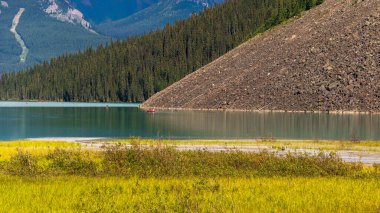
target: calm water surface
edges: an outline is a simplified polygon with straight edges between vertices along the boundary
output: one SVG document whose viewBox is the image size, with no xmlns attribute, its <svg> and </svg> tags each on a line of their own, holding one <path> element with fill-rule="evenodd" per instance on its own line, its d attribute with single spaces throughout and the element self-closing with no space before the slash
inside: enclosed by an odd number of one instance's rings
<svg viewBox="0 0 380 213">
<path fill-rule="evenodd" d="M 168 111 L 158 112 L 154 114 L 147 113 L 139 109 L 136 104 L 113 104 L 55 103 L 22 103 L 0 102 L 0 140 L 9 140 L 31 138 L 58 137 L 123 137 L 136 136 L 152 138 L 204 139 L 251 139 L 264 138 L 287 139 L 326 139 L 347 140 L 355 138 L 364 140 L 380 140 L 380 115 L 360 114 L 344 114 L 290 113 L 272 113 L 242 112 Z"/>
</svg>

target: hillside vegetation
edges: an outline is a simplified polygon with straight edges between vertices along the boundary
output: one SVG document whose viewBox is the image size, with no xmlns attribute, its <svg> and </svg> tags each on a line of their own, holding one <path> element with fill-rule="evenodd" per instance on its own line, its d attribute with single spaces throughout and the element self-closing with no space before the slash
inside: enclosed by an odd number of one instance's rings
<svg viewBox="0 0 380 213">
<path fill-rule="evenodd" d="M 226 3 L 207 10 L 199 15 L 195 15 L 185 21 L 178 22 L 172 26 L 168 25 L 162 30 L 139 37 L 133 37 L 125 41 L 116 41 L 106 47 L 101 46 L 95 50 L 89 49 L 82 53 L 62 56 L 22 72 L 2 75 L 0 83 L 0 96 L 2 100 L 16 99 L 21 100 L 86 101 L 112 101 L 141 102 L 192 72 L 224 54 L 257 33 L 263 31 L 320 3 L 322 0 L 231 0 Z"/>
<path fill-rule="evenodd" d="M 143 107 L 202 109 L 240 110 L 322 111 L 349 111 L 380 112 L 380 1 L 376 0 L 359 1 L 355 0 L 327 0 L 324 4 L 307 12 L 301 17 L 254 38 L 180 81 L 166 90 L 156 95 L 146 102 Z"/>
<path fill-rule="evenodd" d="M 171 177 L 256 177 L 290 176 L 321 177 L 337 176 L 354 177 L 366 176 L 371 177 L 378 177 L 377 170 L 366 171 L 366 167 L 359 163 L 345 163 L 337 154 L 321 152 L 317 155 L 290 153 L 282 155 L 265 151 L 256 153 L 235 151 L 227 152 L 199 151 L 179 151 L 172 147 L 163 145 L 153 145 L 147 148 L 134 143 L 131 148 L 119 144 L 108 146 L 103 150 L 93 151 L 70 149 L 76 147 L 63 147 L 52 150 L 25 146 L 20 148 L 17 153 L 13 153 L 12 149 L 8 149 L 11 157 L 4 158 L 0 163 L 0 174 L 23 176 L 57 176 L 61 175 L 106 176 L 139 177 L 143 178 L 150 177 L 160 178 Z M 4 147 L 0 149 L 5 153 Z"/>
</svg>

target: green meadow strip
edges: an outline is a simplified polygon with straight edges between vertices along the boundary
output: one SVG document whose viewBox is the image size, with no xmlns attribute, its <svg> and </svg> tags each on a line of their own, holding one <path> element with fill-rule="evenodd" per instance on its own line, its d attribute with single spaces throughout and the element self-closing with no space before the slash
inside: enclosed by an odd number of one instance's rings
<svg viewBox="0 0 380 213">
<path fill-rule="evenodd" d="M 61 177 L 23 178 L 7 176 L 0 176 L 0 204 L 2 212 L 374 212 L 378 212 L 380 205 L 380 181 L 376 179 L 359 179 L 339 177 L 328 178 L 324 177 L 310 178 L 301 177 L 243 178 L 176 178 L 162 179 L 152 178 L 144 179 L 132 178 L 128 179 L 120 178 L 102 178 L 69 176 Z"/>
</svg>

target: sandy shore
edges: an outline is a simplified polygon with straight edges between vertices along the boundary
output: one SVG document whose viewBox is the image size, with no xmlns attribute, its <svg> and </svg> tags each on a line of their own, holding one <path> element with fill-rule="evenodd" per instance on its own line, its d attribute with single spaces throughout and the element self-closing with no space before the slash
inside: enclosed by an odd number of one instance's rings
<svg viewBox="0 0 380 213">
<path fill-rule="evenodd" d="M 275 153 L 279 155 L 285 155 L 288 153 L 294 153 L 301 154 L 305 153 L 313 155 L 319 154 L 320 152 L 331 153 L 335 153 L 346 162 L 361 162 L 365 164 L 380 164 L 380 152 L 378 151 L 345 150 L 325 150 L 318 148 L 306 148 L 301 144 L 298 148 L 284 146 L 274 148 L 273 144 L 265 144 L 266 142 L 254 140 L 246 140 L 242 141 L 236 140 L 184 140 L 184 144 L 162 144 L 165 146 L 169 146 L 181 151 L 198 151 L 221 152 L 241 151 L 242 152 L 261 152 L 265 151 Z M 57 138 L 33 138 L 27 140 L 36 141 L 55 141 L 76 142 L 81 143 L 84 149 L 93 150 L 100 150 L 105 146 L 111 146 L 118 142 L 108 138 L 84 137 L 59 137 Z M 147 149 L 152 148 L 153 144 L 142 144 L 140 146 Z M 131 148 L 132 144 L 125 143 L 124 146 Z M 284 140 L 281 141 L 277 140 L 277 142 L 290 142 L 290 140 Z M 227 144 L 229 142 L 239 143 L 241 144 Z M 313 142 L 311 141 L 301 140 L 300 142 Z M 209 142 L 215 142 L 211 144 L 206 144 Z M 220 141 L 220 145 L 215 143 Z M 321 142 L 330 142 L 328 141 L 318 141 Z M 298 142 L 294 140 L 291 140 L 293 142 Z"/>
<path fill-rule="evenodd" d="M 302 154 L 306 153 L 312 155 L 316 155 L 322 152 L 329 154 L 332 153 L 336 153 L 340 158 L 346 162 L 360 162 L 366 164 L 380 164 L 380 152 L 374 151 L 366 151 L 344 150 L 326 150 L 306 148 L 273 148 L 273 146 L 264 144 L 256 145 L 251 144 L 250 145 L 248 141 L 247 144 L 237 145 L 231 145 L 225 144 L 221 145 L 215 144 L 166 144 L 163 146 L 169 146 L 181 151 L 198 151 L 221 152 L 229 152 L 233 151 L 250 152 L 256 153 L 265 151 L 268 152 L 275 153 L 281 156 L 291 153 Z M 95 150 L 100 150 L 106 146 L 113 146 L 114 142 L 85 141 L 84 141 L 80 141 L 81 144 L 88 149 Z M 148 149 L 153 147 L 155 145 L 141 144 L 140 147 Z M 125 144 L 126 147 L 132 148 L 133 145 L 129 144 Z"/>
</svg>

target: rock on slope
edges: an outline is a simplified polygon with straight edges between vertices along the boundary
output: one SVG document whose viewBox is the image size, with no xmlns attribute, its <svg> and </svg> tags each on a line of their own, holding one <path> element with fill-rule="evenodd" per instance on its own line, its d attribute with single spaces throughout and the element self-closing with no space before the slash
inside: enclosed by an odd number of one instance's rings
<svg viewBox="0 0 380 213">
<path fill-rule="evenodd" d="M 204 109 L 259 110 L 312 111 L 365 111 L 380 112 L 380 0 L 327 0 L 322 5 L 303 14 L 301 18 L 296 19 L 252 39 L 208 65 L 193 73 L 161 92 L 155 95 L 143 104 L 141 108 Z"/>
</svg>

